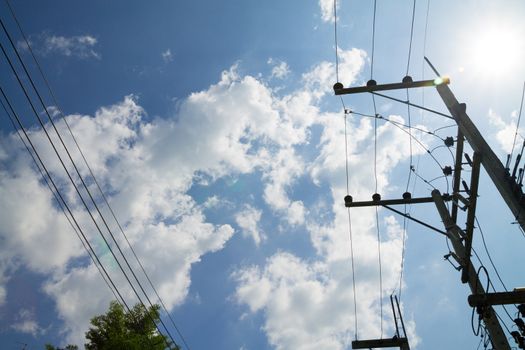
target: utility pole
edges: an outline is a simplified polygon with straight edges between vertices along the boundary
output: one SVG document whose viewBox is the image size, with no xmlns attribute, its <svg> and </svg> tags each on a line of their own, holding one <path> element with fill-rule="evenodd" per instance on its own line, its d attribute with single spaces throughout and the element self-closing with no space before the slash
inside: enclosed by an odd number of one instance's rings
<svg viewBox="0 0 525 350">
<path fill-rule="evenodd" d="M 458 102 L 448 86 L 450 79 L 440 77 L 438 72 L 426 58 L 424 58 L 438 76 L 435 80 L 418 81 L 414 82 L 410 76 L 406 76 L 401 83 L 377 85 L 374 80 L 370 80 L 366 86 L 345 88 L 339 82 L 334 85 L 335 95 L 342 95 L 366 92 L 374 94 L 379 91 L 425 87 L 434 86 L 458 126 L 458 133 L 456 143 L 456 160 L 454 168 L 453 194 L 442 194 L 437 190 L 432 191 L 431 197 L 419 198 L 412 198 L 410 193 L 404 193 L 402 199 L 382 200 L 379 194 L 374 194 L 371 201 L 354 202 L 350 194 L 345 197 L 345 207 L 381 206 L 446 236 L 452 244 L 453 250 L 448 256 L 452 256 L 457 262 L 461 271 L 461 282 L 469 285 L 472 294 L 469 298 L 469 304 L 476 308 L 485 325 L 495 350 L 511 350 L 510 345 L 492 305 L 525 303 L 525 290 L 501 293 L 490 293 L 484 289 L 470 258 L 471 252 L 479 183 L 480 166 L 483 166 L 502 197 L 521 227 L 525 230 L 525 196 L 521 190 L 520 181 L 516 181 L 515 174 L 519 158 L 511 177 L 508 169 L 504 167 L 467 114 L 465 104 Z M 391 207 L 392 205 L 430 203 L 434 203 L 444 225 L 446 233 Z M 474 151 L 473 160 L 465 153 L 465 157 L 472 170 L 469 187 L 464 181 L 463 185 L 470 198 L 464 198 L 460 191 L 461 173 L 463 162 L 463 149 L 465 139 Z M 461 203 L 465 206 L 461 209 L 468 210 L 465 231 L 457 225 L 458 210 Z M 370 344 L 369 348 L 388 347 L 383 345 L 384 341 L 380 340 L 361 341 L 357 344 Z M 524 342 L 524 337 L 513 331 L 516 342 Z M 454 140 L 450 138 L 444 141 L 448 148 L 454 144 Z M 452 201 L 450 212 L 444 204 L 448 200 Z M 411 104 L 409 101 L 397 101 L 421 108 L 426 108 Z M 443 169 L 445 176 L 453 173 L 449 170 Z M 402 348 L 398 342 L 395 346 Z"/>
</svg>

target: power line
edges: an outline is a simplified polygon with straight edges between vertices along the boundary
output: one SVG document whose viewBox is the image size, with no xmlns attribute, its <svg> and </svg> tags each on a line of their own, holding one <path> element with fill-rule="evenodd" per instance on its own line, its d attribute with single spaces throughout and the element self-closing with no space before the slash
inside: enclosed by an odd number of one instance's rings
<svg viewBox="0 0 525 350">
<path fill-rule="evenodd" d="M 27 151 L 31 157 L 42 178 L 43 178 L 48 188 L 54 197 L 67 221 L 81 242 L 84 248 L 90 257 L 92 261 L 98 270 L 101 276 L 108 287 L 111 291 L 117 301 L 123 306 L 123 300 L 120 300 L 115 291 L 111 286 L 109 282 L 97 262 L 94 255 L 95 255 L 88 247 L 82 238 L 82 237 L 73 223 L 71 218 L 67 214 L 64 205 L 57 194 L 53 189 L 48 179 L 44 173 L 35 156 L 22 136 L 19 129 L 16 126 L 15 122 L 13 118 L 8 111 L 3 101 L 0 98 L 0 103 L 12 125 L 14 130 Z M 48 174 L 49 178 L 50 176 L 49 172 Z"/>
<path fill-rule="evenodd" d="M 375 46 L 375 34 L 376 20 L 377 4 L 377 0 L 374 0 L 373 12 L 373 16 L 372 35 L 372 40 L 371 59 L 371 68 L 370 79 L 373 79 L 374 58 Z"/>
<path fill-rule="evenodd" d="M 334 0 L 333 4 L 334 22 L 334 32 L 335 52 L 335 58 L 336 66 L 335 64 L 336 72 L 336 81 L 339 82 L 339 68 L 338 47 L 337 26 L 337 0 Z"/>
<path fill-rule="evenodd" d="M 8 0 L 5 1 L 14 20 L 25 42 L 34 61 L 51 97 L 61 116 L 61 118 L 65 124 L 82 158 L 104 201 L 131 251 L 150 285 L 179 336 L 188 350 L 190 349 L 184 337 L 171 316 L 157 290 L 153 284 L 144 267 L 137 255 L 122 227 L 117 217 L 92 170 L 65 116 L 61 109 L 41 66 L 38 61 L 24 32 L 13 9 L 10 5 Z"/>
<path fill-rule="evenodd" d="M 410 63 L 411 57 L 412 45 L 413 39 L 413 35 L 415 16 L 416 4 L 416 0 L 413 0 L 412 13 L 411 28 L 410 33 L 410 37 L 408 53 L 407 65 L 406 72 L 406 76 L 408 76 L 409 72 Z"/>
<path fill-rule="evenodd" d="M 523 105 L 525 94 L 525 82 L 524 82 L 521 99 L 519 114 L 513 141 L 513 143 L 508 163 L 510 163 L 510 161 L 512 157 L 515 146 L 517 136 L 519 129 L 520 122 L 522 113 Z"/>
<path fill-rule="evenodd" d="M 133 270 L 130 266 L 127 260 L 105 220 L 85 182 L 72 158 L 70 153 L 65 144 L 37 89 L 24 63 L 21 58 L 15 45 L 2 20 L 0 18 L 0 23 L 24 71 L 43 108 L 65 151 L 83 186 L 91 200 L 119 251 L 149 303 L 152 305 L 140 282 L 137 278 Z M 64 162 L 52 140 L 43 122 L 35 108 L 18 74 L 5 50 L 4 46 L 0 42 L 0 47 L 14 74 L 39 123 L 46 135 L 50 143 L 62 166 L 66 172 L 69 178 L 93 222 L 97 228 L 114 258 L 143 307 L 146 308 L 135 288 L 113 251 L 109 243 L 101 230 L 83 197 L 67 169 Z M 174 339 L 170 334 L 162 319 L 159 319 L 169 336 L 171 340 L 175 343 Z M 160 330 L 150 315 L 151 320 L 160 332 Z"/>
<path fill-rule="evenodd" d="M 378 257 L 379 271 L 379 286 L 380 308 L 380 329 L 381 339 L 383 336 L 383 313 L 382 280 L 381 248 L 381 241 L 379 225 L 378 209 L 379 208 L 375 207 L 375 213 L 377 236 Z M 372 82 L 373 78 L 374 59 L 375 45 L 376 16 L 377 12 L 377 0 L 374 0 L 373 9 L 372 32 L 372 39 L 370 79 Z M 374 121 L 374 168 L 375 190 L 376 195 L 378 191 L 377 160 L 377 117 Z M 374 95 L 372 93 L 372 99 L 374 111 L 374 115 L 378 116 L 377 108 Z"/>
<path fill-rule="evenodd" d="M 65 207 L 79 231 L 90 250 L 107 277 L 114 289 L 120 297 L 126 308 L 129 312 L 130 309 L 111 278 L 98 257 L 93 248 L 72 212 L 62 195 L 53 179 L 50 175 L 50 173 L 41 158 L 29 136 L 19 117 L 5 93 L 2 87 L 0 85 L 0 93 L 6 102 L 9 109 L 15 118 L 20 129 L 24 134 L 34 153 L 42 167 L 42 168 L 47 175 L 56 193 L 64 204 Z M 6 114 L 10 117 L 9 113 Z"/>
<path fill-rule="evenodd" d="M 353 247 L 352 227 L 351 220 L 350 208 L 347 208 L 348 222 L 348 226 L 350 242 L 351 259 L 352 279 L 354 311 L 355 337 L 356 341 L 358 338 L 358 325 L 357 306 L 357 302 L 355 278 L 354 252 Z M 348 151 L 347 128 L 347 115 L 345 112 L 344 117 L 345 129 L 344 127 L 345 135 L 345 159 L 346 181 L 347 195 L 349 195 L 349 178 L 348 155 Z"/>
</svg>

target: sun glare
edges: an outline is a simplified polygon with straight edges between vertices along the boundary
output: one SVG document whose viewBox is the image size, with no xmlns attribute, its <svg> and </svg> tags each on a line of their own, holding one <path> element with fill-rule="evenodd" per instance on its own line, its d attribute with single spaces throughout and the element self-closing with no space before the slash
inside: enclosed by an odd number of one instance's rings
<svg viewBox="0 0 525 350">
<path fill-rule="evenodd" d="M 471 35 L 469 42 L 468 59 L 470 68 L 477 73 L 491 76 L 510 72 L 518 67 L 523 53 L 522 42 L 514 28 L 499 24 L 485 24 Z"/>
</svg>

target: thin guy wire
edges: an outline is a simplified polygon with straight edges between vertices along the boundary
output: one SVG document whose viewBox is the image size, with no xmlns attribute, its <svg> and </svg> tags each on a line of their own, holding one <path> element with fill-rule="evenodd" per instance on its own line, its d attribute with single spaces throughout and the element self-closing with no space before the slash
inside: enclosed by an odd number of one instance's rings
<svg viewBox="0 0 525 350">
<path fill-rule="evenodd" d="M 509 160 L 512 159 L 513 152 L 515 147 L 516 140 L 519 129 L 520 122 L 522 113 L 523 105 L 525 94 L 525 82 L 524 82 L 521 99 L 519 114 L 514 137 L 513 142 Z"/>
<path fill-rule="evenodd" d="M 391 123 L 396 127 L 404 132 L 408 134 L 408 133 L 409 132 L 402 127 L 408 128 L 408 126 L 404 124 L 396 122 L 387 118 L 382 117 L 381 115 L 377 115 L 377 117 L 351 111 L 352 114 L 361 115 L 359 116 L 367 117 L 384 120 Z M 441 170 L 443 167 L 440 162 L 439 162 L 435 156 L 433 156 L 432 151 L 427 148 L 421 141 L 414 136 L 412 136 L 413 140 L 431 157 L 438 166 L 439 166 Z M 438 138 L 442 140 L 442 138 L 437 135 L 433 134 L 433 132 L 429 132 L 423 129 L 416 129 L 415 127 L 411 127 L 414 129 L 423 131 Z M 448 192 L 448 188 L 447 186 L 447 190 Z"/>
<path fill-rule="evenodd" d="M 413 39 L 413 35 L 415 16 L 416 4 L 416 0 L 413 0 L 412 16 L 411 25 L 410 37 L 408 55 L 407 66 L 406 71 L 406 75 L 408 75 L 409 71 L 411 56 L 412 45 Z"/>
<path fill-rule="evenodd" d="M 477 259 L 480 265 L 481 266 L 485 267 L 485 265 L 481 259 L 479 255 L 474 247 L 472 247 L 472 251 Z M 505 305 L 501 305 L 503 308 L 505 312 L 511 321 L 515 320 L 514 319 L 510 314 L 506 308 Z M 489 279 L 489 285 L 495 293 L 497 291 L 493 283 L 492 284 L 492 279 Z"/>
<path fill-rule="evenodd" d="M 373 79 L 374 58 L 375 46 L 375 34 L 376 20 L 376 16 L 377 0 L 374 0 L 373 15 L 372 35 L 372 41 L 371 60 L 371 66 L 370 79 Z"/>
<path fill-rule="evenodd" d="M 0 23 L 4 32 L 8 38 L 12 47 L 30 82 L 47 116 L 74 168 L 80 180 L 101 218 L 109 233 L 140 287 L 143 290 L 142 286 L 136 277 L 121 249 L 114 237 L 97 205 L 70 154 L 63 140 L 38 91 L 21 58 L 15 45 L 2 20 L 0 18 Z M 143 307 L 147 309 L 132 284 L 113 251 L 99 227 L 88 206 L 68 171 L 45 126 L 34 106 L 9 57 L 2 44 L 0 42 L 0 46 L 5 57 L 9 64 L 33 111 L 61 163 L 76 191 L 82 201 L 92 220 L 102 236 L 115 259 Z M 159 320 L 164 326 L 169 335 L 169 332 L 160 318 Z M 160 332 L 151 315 L 150 318 Z M 143 291 L 147 299 L 149 300 L 147 294 Z M 170 336 L 171 340 L 175 343 L 172 337 Z"/>
<path fill-rule="evenodd" d="M 348 112 L 351 114 L 371 118 L 376 118 L 387 121 L 388 122 L 394 124 L 396 124 L 405 128 L 408 128 L 419 131 L 421 132 L 435 137 L 442 141 L 444 141 L 444 139 L 433 131 L 431 131 L 417 127 L 408 125 L 385 117 L 379 114 L 380 115 L 375 116 L 358 112 L 352 110 Z"/>
<path fill-rule="evenodd" d="M 375 206 L 375 213 L 377 236 L 378 255 L 379 271 L 379 286 L 380 294 L 379 292 L 380 300 L 380 329 L 381 339 L 383 336 L 383 299 L 382 295 L 383 291 L 382 284 L 382 276 L 381 241 L 379 223 L 378 208 L 379 207 Z M 375 189 L 375 193 L 379 192 L 378 191 L 378 187 L 377 164 L 377 122 L 378 118 L 374 118 L 374 167 Z M 374 112 L 377 117 L 377 111 L 374 94 L 372 96 Z"/>
<path fill-rule="evenodd" d="M 377 205 L 375 208 L 376 224 L 378 244 L 378 256 L 379 268 L 380 310 L 380 329 L 381 339 L 383 336 L 383 309 L 382 286 L 382 276 L 381 253 L 381 243 L 379 227 L 379 223 L 378 210 Z M 374 58 L 375 46 L 375 32 L 376 22 L 377 4 L 377 0 L 374 0 L 373 14 L 372 33 L 372 43 L 371 62 L 371 66 L 370 79 L 373 79 Z M 375 189 L 375 194 L 378 190 L 377 165 L 377 117 L 374 121 L 374 167 Z M 374 109 L 374 115 L 378 116 L 377 115 L 377 109 L 374 95 L 372 93 L 372 97 Z"/>
<path fill-rule="evenodd" d="M 352 230 L 350 209 L 351 208 L 347 208 L 349 233 L 350 243 L 351 257 L 352 279 L 353 292 L 354 310 L 355 336 L 356 341 L 358 338 L 358 327 L 357 304 L 356 290 L 355 277 L 355 271 L 354 258 L 353 243 Z M 345 113 L 344 117 L 345 127 L 345 162 L 347 195 L 349 194 L 349 177 L 348 154 L 347 127 L 347 117 Z"/>
<path fill-rule="evenodd" d="M 82 158 L 102 197 L 118 227 L 134 256 L 146 278 L 162 306 L 164 310 L 182 341 L 188 350 L 191 350 L 184 337 L 171 316 L 157 290 L 154 286 L 143 265 L 137 255 L 114 212 L 98 181 L 77 141 L 65 116 L 61 109 L 42 68 L 38 61 L 24 32 L 18 20 L 14 11 L 10 5 L 8 0 L 5 1 L 16 24 L 25 42 L 34 61 L 55 105 L 60 113 L 61 117 L 67 128 Z"/>
<path fill-rule="evenodd" d="M 488 249 L 485 239 L 483 231 L 477 217 L 476 215 L 475 220 L 481 235 L 483 245 L 488 258 L 497 276 L 505 291 L 509 291 L 508 290 L 499 273 L 493 261 Z"/>
<path fill-rule="evenodd" d="M 81 242 L 84 248 L 90 257 L 93 263 L 96 267 L 99 272 L 105 283 L 111 291 L 118 303 L 123 307 L 123 304 L 109 283 L 102 271 L 100 266 L 96 262 L 95 258 L 82 238 L 76 227 L 74 225 L 71 218 L 67 214 L 64 205 L 57 194 L 53 189 L 51 184 L 48 179 L 45 175 L 35 156 L 31 150 L 29 146 L 23 138 L 13 118 L 8 111 L 3 101 L 0 98 L 0 104 L 8 117 L 14 130 L 27 151 L 31 157 L 42 178 L 43 178 L 48 188 L 52 194 L 59 206 L 63 214 L 71 227 Z"/>
<path fill-rule="evenodd" d="M 335 64 L 336 74 L 336 82 L 339 82 L 339 65 L 338 50 L 338 46 L 337 25 L 337 0 L 334 0 L 333 4 L 334 22 L 334 31 L 335 51 L 335 58 L 336 66 Z"/>
</svg>

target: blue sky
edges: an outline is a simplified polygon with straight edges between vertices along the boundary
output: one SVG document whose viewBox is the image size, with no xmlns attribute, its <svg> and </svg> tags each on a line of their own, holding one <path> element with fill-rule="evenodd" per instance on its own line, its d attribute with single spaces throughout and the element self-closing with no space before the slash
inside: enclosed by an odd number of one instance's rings
<svg viewBox="0 0 525 350">
<path fill-rule="evenodd" d="M 381 336 L 376 219 L 374 209 L 352 209 L 357 314 L 354 309 L 347 213 L 342 200 L 346 194 L 344 117 L 340 98 L 333 96 L 332 85 L 336 82 L 333 1 L 199 1 L 185 2 L 92 1 L 88 3 L 20 1 L 11 3 L 73 132 L 133 246 L 191 349 L 351 349 L 357 316 L 359 340 Z M 0 123 L 0 342 L 5 349 L 41 349 L 45 343 L 81 345 L 91 317 L 104 312 L 113 296 L 68 224 L 2 110 Z M 524 76 L 523 19 L 524 3 L 517 1 L 417 1 L 409 74 L 416 80 L 434 77 L 422 60 L 425 53 L 441 73 L 448 75 L 457 99 L 468 104 L 468 112 L 502 161 L 510 151 L 516 127 Z M 410 222 L 407 227 L 401 303 L 412 349 L 475 349 L 480 341 L 471 332 L 468 288 L 460 283 L 460 275 L 442 257 L 449 252 L 444 237 Z M 2 56 L 0 82 L 26 126 L 37 148 L 91 242 L 129 304 L 137 301 L 83 208 Z M 524 285 L 519 265 L 524 238 L 483 169 L 477 215 L 493 260 L 509 289 Z M 338 1 L 338 50 L 340 79 L 346 86 L 362 85 L 370 78 L 373 1 Z M 413 1 L 377 1 L 374 77 L 379 83 L 399 82 L 406 73 Z M 398 198 L 405 190 L 410 162 L 410 136 L 395 124 L 377 121 L 377 188 L 384 198 Z M 349 189 L 356 200 L 368 200 L 374 191 L 374 119 L 353 115 L 347 118 Z M 379 209 L 383 287 L 383 337 L 393 336 L 388 294 L 399 291 L 403 229 L 403 219 Z M 441 176 L 440 165 L 453 165 L 453 159 L 439 138 L 412 130 L 412 158 L 420 178 L 410 177 L 413 196 L 428 196 L 432 187 L 422 182 Z M 89 173 L 39 75 L 5 3 L 1 4 L 0 16 L 13 38 L 90 189 L 97 193 Z M 411 125 L 431 131 L 452 124 L 444 118 L 410 108 Z M 398 123 L 408 124 L 407 106 L 376 97 L 378 113 Z M 444 112 L 445 108 L 434 89 L 410 91 L 410 101 Z M 370 95 L 345 96 L 344 104 L 358 113 L 374 114 Z M 411 207 L 411 215 L 442 228 L 433 204 Z M 476 230 L 473 244 L 497 289 L 502 290 Z M 144 278 L 119 232 L 118 239 L 143 284 Z M 99 194 L 94 195 L 113 231 L 118 232 Z M 457 135 L 454 127 L 435 132 L 442 138 Z M 431 181 L 442 193 L 447 191 L 446 179 Z M 405 91 L 390 92 L 391 96 L 406 99 Z M 513 330 L 509 317 L 499 310 L 508 327 Z M 0 41 L 11 52 L 3 32 Z M 428 148 L 439 164 L 425 153 Z"/>
</svg>

